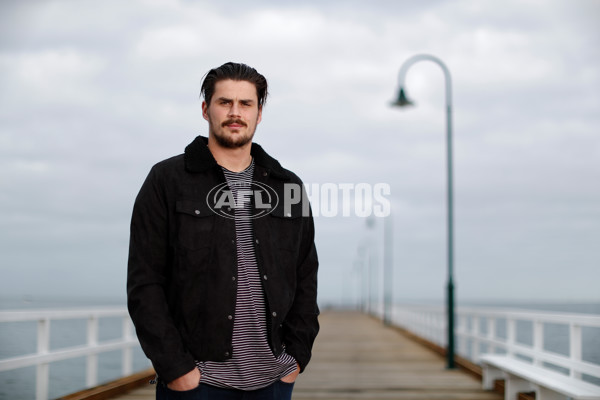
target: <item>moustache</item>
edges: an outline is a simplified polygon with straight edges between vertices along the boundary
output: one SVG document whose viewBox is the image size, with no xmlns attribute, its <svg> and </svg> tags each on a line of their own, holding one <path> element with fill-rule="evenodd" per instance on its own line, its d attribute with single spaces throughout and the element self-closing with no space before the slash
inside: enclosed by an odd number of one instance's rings
<svg viewBox="0 0 600 400">
<path fill-rule="evenodd" d="M 247 125 L 244 121 L 237 119 L 230 119 L 225 121 L 221 124 L 222 126 L 223 127 L 228 126 L 226 125 L 237 124 L 246 127 Z"/>
</svg>

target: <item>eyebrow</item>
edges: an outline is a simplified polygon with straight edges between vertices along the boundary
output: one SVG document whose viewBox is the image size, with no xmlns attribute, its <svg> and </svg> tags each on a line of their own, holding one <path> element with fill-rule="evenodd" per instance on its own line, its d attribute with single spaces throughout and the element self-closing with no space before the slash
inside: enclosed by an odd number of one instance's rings
<svg viewBox="0 0 600 400">
<path fill-rule="evenodd" d="M 219 101 L 232 102 L 233 100 L 233 99 L 225 97 L 220 97 L 215 100 Z M 253 103 L 256 101 L 252 99 L 241 99 L 238 101 L 245 103 Z"/>
</svg>

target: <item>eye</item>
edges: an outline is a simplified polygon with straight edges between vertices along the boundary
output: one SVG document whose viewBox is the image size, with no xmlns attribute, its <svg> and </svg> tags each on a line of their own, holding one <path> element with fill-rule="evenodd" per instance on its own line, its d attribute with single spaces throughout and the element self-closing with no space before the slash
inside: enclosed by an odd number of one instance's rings
<svg viewBox="0 0 600 400">
<path fill-rule="evenodd" d="M 228 105 L 232 103 L 233 102 L 229 99 L 225 98 L 220 98 L 217 100 L 217 104 L 222 105 Z"/>
</svg>

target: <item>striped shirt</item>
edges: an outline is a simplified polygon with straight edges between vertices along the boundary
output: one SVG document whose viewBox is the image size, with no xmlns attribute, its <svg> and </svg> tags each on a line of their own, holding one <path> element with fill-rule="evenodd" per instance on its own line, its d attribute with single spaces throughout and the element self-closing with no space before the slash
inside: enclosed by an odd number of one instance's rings
<svg viewBox="0 0 600 400">
<path fill-rule="evenodd" d="M 232 358 L 222 362 L 208 361 L 197 362 L 201 375 L 201 382 L 223 388 L 233 388 L 243 390 L 255 390 L 268 386 L 296 369 L 296 360 L 284 351 L 279 357 L 275 357 L 268 343 L 265 299 L 257 264 L 253 239 L 253 229 L 251 215 L 251 203 L 247 196 L 238 196 L 238 190 L 251 190 L 254 161 L 245 171 L 236 173 L 223 169 L 230 190 L 235 201 L 235 226 L 236 230 L 238 270 L 236 307 L 234 316 L 232 345 L 233 349 Z M 238 203 L 238 199 L 247 200 L 243 205 Z"/>
</svg>

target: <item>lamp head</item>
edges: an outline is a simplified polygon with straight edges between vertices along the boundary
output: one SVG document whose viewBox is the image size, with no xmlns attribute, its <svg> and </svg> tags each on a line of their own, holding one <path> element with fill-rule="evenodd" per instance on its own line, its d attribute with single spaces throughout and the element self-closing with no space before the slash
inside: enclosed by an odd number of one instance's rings
<svg viewBox="0 0 600 400">
<path fill-rule="evenodd" d="M 393 106 L 402 107 L 404 107 L 414 105 L 414 103 L 407 98 L 404 92 L 404 88 L 400 88 L 398 98 L 395 102 L 392 103 Z"/>
<path fill-rule="evenodd" d="M 366 218 L 366 225 L 368 229 L 373 229 L 375 226 L 375 219 L 372 214 L 370 216 Z"/>
</svg>

